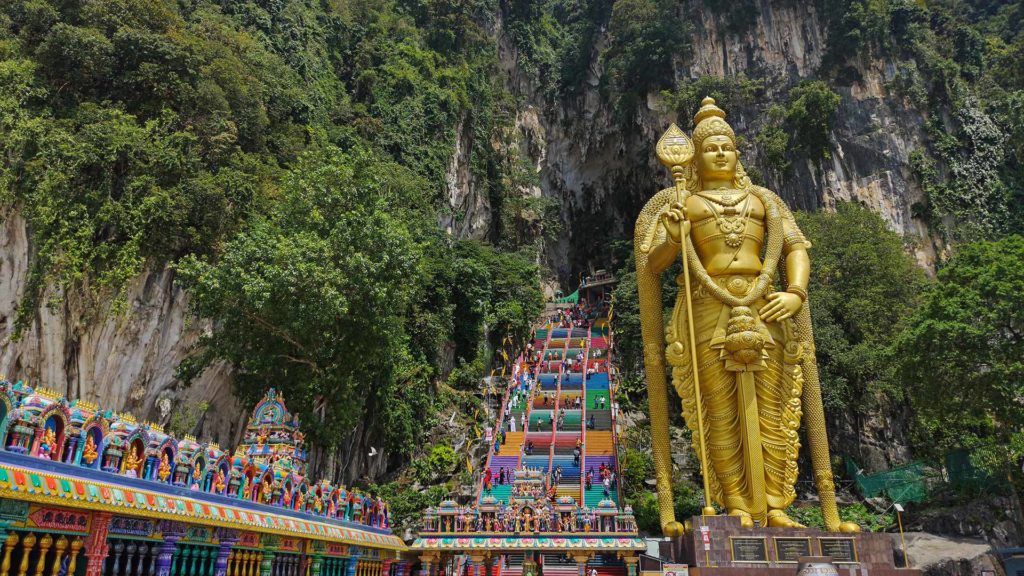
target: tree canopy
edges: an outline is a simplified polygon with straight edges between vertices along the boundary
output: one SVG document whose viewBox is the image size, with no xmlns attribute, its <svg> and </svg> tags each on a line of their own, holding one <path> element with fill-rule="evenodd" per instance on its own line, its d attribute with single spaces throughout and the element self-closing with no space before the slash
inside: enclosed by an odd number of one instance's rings
<svg viewBox="0 0 1024 576">
<path fill-rule="evenodd" d="M 1014 235 L 1002 239 L 962 245 L 951 259 L 939 270 L 936 281 L 925 294 L 922 304 L 912 315 L 908 329 L 900 335 L 896 348 L 903 381 L 908 387 L 917 422 L 915 433 L 919 452 L 937 461 L 951 448 L 972 449 L 975 463 L 993 470 L 1014 466 L 1024 454 L 1024 316 L 1020 303 L 1024 288 L 1024 236 Z"/>
</svg>

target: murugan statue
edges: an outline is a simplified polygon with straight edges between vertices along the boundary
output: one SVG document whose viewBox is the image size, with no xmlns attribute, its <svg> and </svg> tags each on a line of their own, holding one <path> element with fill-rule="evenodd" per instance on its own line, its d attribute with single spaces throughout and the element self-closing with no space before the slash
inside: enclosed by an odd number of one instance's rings
<svg viewBox="0 0 1024 576">
<path fill-rule="evenodd" d="M 666 536 L 681 535 L 683 528 L 673 513 L 665 359 L 671 367 L 672 383 L 682 400 L 682 411 L 702 466 L 705 491 L 704 515 L 714 515 L 713 501 L 746 526 L 799 527 L 784 511 L 794 501 L 801 416 L 805 419 L 815 478 L 827 527 L 833 531 L 858 532 L 857 524 L 840 522 L 836 507 L 807 297 L 810 270 L 809 245 L 783 201 L 774 192 L 752 184 L 739 161 L 735 134 L 713 99 L 706 97 L 694 118 L 692 141 L 674 124 L 658 143 L 658 157 L 672 172 L 676 185 L 658 193 L 646 204 L 636 223 L 635 250 L 642 330 L 661 525 Z M 677 278 L 680 291 L 668 327 L 664 327 L 660 274 L 681 258 L 683 271 Z"/>
</svg>

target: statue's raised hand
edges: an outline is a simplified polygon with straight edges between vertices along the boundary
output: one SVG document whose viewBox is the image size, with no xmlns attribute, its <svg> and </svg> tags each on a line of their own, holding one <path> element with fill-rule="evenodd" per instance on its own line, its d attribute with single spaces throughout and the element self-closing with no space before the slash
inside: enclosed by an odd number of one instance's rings
<svg viewBox="0 0 1024 576">
<path fill-rule="evenodd" d="M 670 205 L 669 210 L 662 215 L 661 219 L 670 240 L 676 244 L 680 244 L 683 236 L 688 235 L 690 228 L 690 223 L 686 216 L 686 208 L 682 203 L 676 202 Z"/>
</svg>

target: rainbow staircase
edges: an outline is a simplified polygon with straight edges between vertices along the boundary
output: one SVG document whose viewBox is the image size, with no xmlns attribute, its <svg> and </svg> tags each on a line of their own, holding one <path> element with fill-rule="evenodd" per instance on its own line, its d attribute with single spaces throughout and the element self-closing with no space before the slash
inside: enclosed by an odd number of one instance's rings
<svg viewBox="0 0 1024 576">
<path fill-rule="evenodd" d="M 557 497 L 569 496 L 582 505 L 593 508 L 607 498 L 619 503 L 618 486 L 612 486 L 606 498 L 598 471 L 602 465 L 617 471 L 616 443 L 612 407 L 613 396 L 609 376 L 609 337 L 607 331 L 594 331 L 589 328 L 566 328 L 546 326 L 535 331 L 532 345 L 540 352 L 541 361 L 532 363 L 529 358 L 521 358 L 518 373 L 529 372 L 537 382 L 531 387 L 525 386 L 521 376 L 515 380 L 500 414 L 508 413 L 515 422 L 515 432 L 509 431 L 508 420 L 503 421 L 506 430 L 505 442 L 489 455 L 487 467 L 492 472 L 492 488 L 486 492 L 481 481 L 478 499 L 486 495 L 506 504 L 511 496 L 511 484 L 498 482 L 502 468 L 508 474 L 521 467 L 536 469 L 555 487 Z M 503 573 L 512 576 L 522 574 L 522 555 L 505 559 Z M 592 468 L 595 482 L 590 490 L 585 489 L 585 474 Z M 545 564 L 544 574 L 558 574 L 560 563 Z M 579 461 L 573 456 L 578 443 L 580 447 Z M 515 396 L 520 399 L 514 408 L 510 403 Z M 566 565 L 575 575 L 576 565 Z M 527 428 L 523 431 L 524 414 Z"/>
</svg>

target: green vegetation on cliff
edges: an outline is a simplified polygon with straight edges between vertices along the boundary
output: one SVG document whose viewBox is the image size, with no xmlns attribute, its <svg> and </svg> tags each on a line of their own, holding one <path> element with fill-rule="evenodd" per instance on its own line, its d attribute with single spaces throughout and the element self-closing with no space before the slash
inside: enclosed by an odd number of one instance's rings
<svg viewBox="0 0 1024 576">
<path fill-rule="evenodd" d="M 540 308 L 539 275 L 532 249 L 545 233 L 547 206 L 523 197 L 524 168 L 517 148 L 499 144 L 514 118 L 511 98 L 496 81 L 497 51 L 484 29 L 497 6 L 481 3 L 345 1 L 225 2 L 54 1 L 34 0 L 0 7 L 0 116 L 3 201 L 18 208 L 31 230 L 34 254 L 16 322 L 16 337 L 30 325 L 44 296 L 59 300 L 72 291 L 96 305 L 111 299 L 123 310 L 125 285 L 146 267 L 174 266 L 198 313 L 214 326 L 180 374 L 187 381 L 215 361 L 231 363 L 240 397 L 253 401 L 270 385 L 283 390 L 320 445 L 329 447 L 361 421 L 394 453 L 410 454 L 431 422 L 439 378 L 456 366 L 452 386 L 474 386 L 484 373 L 489 347 L 509 334 L 523 339 Z M 462 218 L 451 210 L 446 179 L 459 140 L 472 188 L 493 210 L 488 224 L 474 240 L 448 237 L 438 223 Z"/>
</svg>

